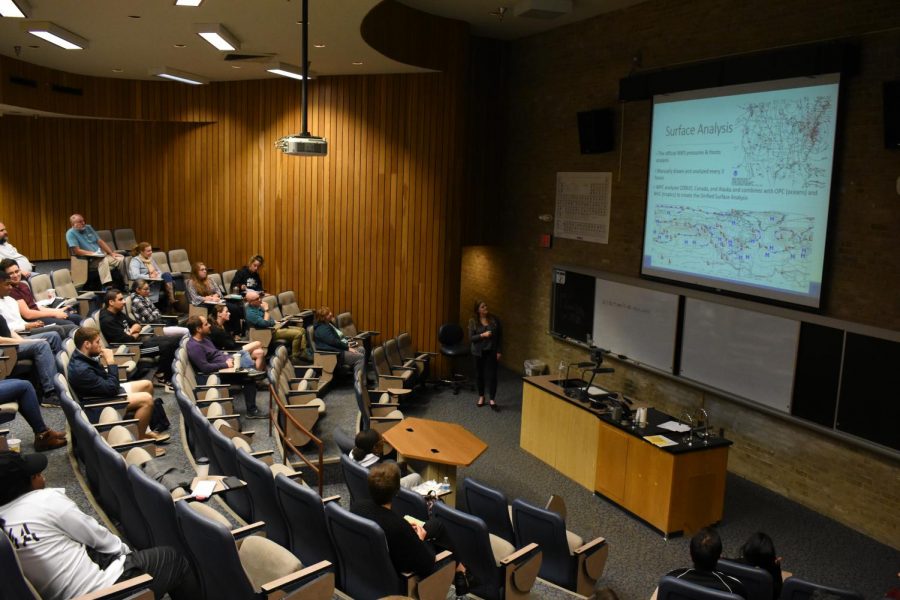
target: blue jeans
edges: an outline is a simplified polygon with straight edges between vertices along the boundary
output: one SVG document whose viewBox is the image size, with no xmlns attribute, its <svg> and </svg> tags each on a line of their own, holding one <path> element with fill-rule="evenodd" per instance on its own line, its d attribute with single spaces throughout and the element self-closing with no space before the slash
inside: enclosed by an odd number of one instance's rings
<svg viewBox="0 0 900 600">
<path fill-rule="evenodd" d="M 18 411 L 36 434 L 45 432 L 48 428 L 43 420 L 36 394 L 32 385 L 29 381 L 15 379 L 0 380 L 0 403 L 18 402 Z"/>
<path fill-rule="evenodd" d="M 30 359 L 34 361 L 40 383 L 45 394 L 55 394 L 55 389 L 53 378 L 57 371 L 54 359 L 55 352 L 61 350 L 61 342 L 59 336 L 55 333 L 43 333 L 34 335 L 19 341 L 18 355 L 26 359 Z"/>
</svg>

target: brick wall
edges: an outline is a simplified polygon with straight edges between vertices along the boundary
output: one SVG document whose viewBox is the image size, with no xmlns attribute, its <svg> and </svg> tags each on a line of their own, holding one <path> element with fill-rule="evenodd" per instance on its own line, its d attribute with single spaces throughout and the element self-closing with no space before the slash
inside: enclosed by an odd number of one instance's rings
<svg viewBox="0 0 900 600">
<path fill-rule="evenodd" d="M 649 101 L 617 103 L 618 80 L 630 72 L 633 57 L 639 55 L 644 70 L 784 46 L 847 37 L 861 47 L 861 71 L 844 82 L 834 183 L 831 233 L 824 294 L 824 314 L 840 319 L 900 330 L 900 254 L 896 250 L 900 221 L 900 201 L 894 189 L 900 170 L 900 153 L 883 149 L 881 83 L 900 76 L 900 13 L 894 0 L 799 0 L 752 2 L 651 0 L 643 4 L 512 43 L 508 50 L 506 146 L 503 155 L 503 194 L 499 202 L 501 228 L 492 245 L 465 248 L 461 272 L 461 317 L 467 320 L 475 297 L 483 297 L 505 322 L 505 364 L 519 370 L 526 358 L 539 358 L 553 365 L 562 358 L 582 360 L 585 354 L 547 335 L 550 306 L 550 267 L 555 264 L 572 264 L 632 276 L 639 274 L 651 107 Z M 900 516 L 895 506 L 900 489 L 899 463 L 790 422 L 630 366 L 619 364 L 612 385 L 674 414 L 687 407 L 705 406 L 734 442 L 729 469 L 896 548 L 900 547 Z M 609 171 L 613 173 L 611 232 L 606 246 L 558 239 L 550 250 L 538 248 L 538 235 L 552 232 L 552 225 L 540 222 L 537 215 L 554 212 L 554 186 L 557 171 Z M 577 111 L 614 106 L 617 113 L 617 151 L 585 157 L 578 152 Z"/>
</svg>

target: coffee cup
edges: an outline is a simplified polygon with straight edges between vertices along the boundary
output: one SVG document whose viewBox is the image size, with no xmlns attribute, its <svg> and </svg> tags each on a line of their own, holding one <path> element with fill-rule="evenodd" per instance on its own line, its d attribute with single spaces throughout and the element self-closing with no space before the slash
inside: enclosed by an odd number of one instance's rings
<svg viewBox="0 0 900 600">
<path fill-rule="evenodd" d="M 21 440 L 17 438 L 7 438 L 7 444 L 9 450 L 17 453 L 21 452 Z"/>
<path fill-rule="evenodd" d="M 197 459 L 196 464 L 196 469 L 197 477 L 201 479 L 208 477 L 209 471 L 209 462 L 208 458 L 202 457 Z"/>
<path fill-rule="evenodd" d="M 48 299 L 54 299 L 56 298 L 56 294 L 55 290 L 56 289 L 50 288 L 46 290 L 46 295 Z"/>
</svg>

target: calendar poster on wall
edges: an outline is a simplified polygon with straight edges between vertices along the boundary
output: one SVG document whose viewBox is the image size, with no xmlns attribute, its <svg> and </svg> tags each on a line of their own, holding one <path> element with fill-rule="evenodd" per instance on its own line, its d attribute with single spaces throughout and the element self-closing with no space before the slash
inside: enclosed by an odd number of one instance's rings
<svg viewBox="0 0 900 600">
<path fill-rule="evenodd" d="M 554 236 L 558 238 L 566 238 L 604 244 L 608 243 L 612 174 L 608 172 L 557 172 L 557 179 Z"/>
</svg>

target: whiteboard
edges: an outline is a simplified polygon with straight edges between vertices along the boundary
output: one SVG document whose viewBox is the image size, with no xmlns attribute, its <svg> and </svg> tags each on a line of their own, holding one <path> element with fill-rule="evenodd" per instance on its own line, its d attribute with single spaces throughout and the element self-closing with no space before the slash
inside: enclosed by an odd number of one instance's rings
<svg viewBox="0 0 900 600">
<path fill-rule="evenodd" d="M 787 413 L 790 409 L 800 328 L 798 321 L 686 297 L 684 319 L 680 375 Z"/>
<path fill-rule="evenodd" d="M 614 354 L 624 355 L 629 359 L 673 374 L 677 320 L 678 316 L 678 295 L 597 278 L 594 299 L 593 339 L 596 346 L 610 350 Z"/>
</svg>

